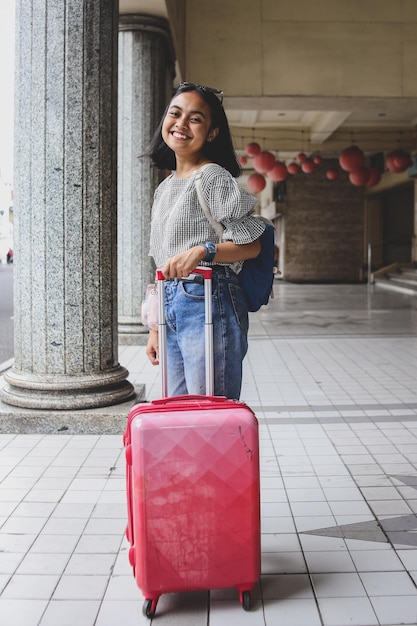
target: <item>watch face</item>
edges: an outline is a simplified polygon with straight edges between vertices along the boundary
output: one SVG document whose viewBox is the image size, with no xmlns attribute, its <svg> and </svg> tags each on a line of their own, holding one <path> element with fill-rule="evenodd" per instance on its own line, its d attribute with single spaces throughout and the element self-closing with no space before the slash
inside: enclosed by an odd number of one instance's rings
<svg viewBox="0 0 417 626">
<path fill-rule="evenodd" d="M 204 260 L 207 262 L 211 262 L 213 259 L 217 251 L 217 247 L 214 243 L 210 242 L 205 242 L 203 245 L 206 251 L 206 255 Z"/>
</svg>

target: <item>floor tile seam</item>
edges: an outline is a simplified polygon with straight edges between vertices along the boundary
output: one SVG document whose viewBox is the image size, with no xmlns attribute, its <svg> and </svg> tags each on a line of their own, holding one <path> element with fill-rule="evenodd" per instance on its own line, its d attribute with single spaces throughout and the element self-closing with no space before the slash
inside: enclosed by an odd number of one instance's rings
<svg viewBox="0 0 417 626">
<path fill-rule="evenodd" d="M 265 604 L 275 599 L 280 600 L 286 600 L 281 595 L 276 598 L 268 597 L 269 594 L 264 594 L 263 582 L 268 578 L 281 577 L 288 578 L 288 573 L 270 574 L 261 572 L 259 580 L 259 584 L 262 606 L 263 615 L 265 626 L 267 626 L 267 618 L 265 612 Z M 303 579 L 307 579 L 310 586 L 311 598 L 294 598 L 301 600 L 310 599 L 314 601 L 319 618 L 321 626 L 325 626 L 326 622 L 322 614 L 319 604 L 319 599 L 315 591 L 312 578 L 307 568 L 307 563 L 304 562 L 307 571 L 289 575 L 293 577 L 299 577 Z M 304 560 L 304 552 L 303 555 Z"/>
<path fill-rule="evenodd" d="M 67 567 L 73 553 L 68 553 L 65 567 L 57 577 L 57 581 L 55 586 L 51 593 L 49 598 L 42 598 L 46 603 L 45 608 L 38 622 L 41 623 L 45 612 L 50 603 L 62 577 L 66 567 Z M 15 576 L 23 576 L 27 575 L 32 579 L 35 574 L 19 574 L 17 571 L 24 562 L 25 558 L 29 555 L 30 551 L 33 546 L 33 544 L 28 550 L 23 558 L 20 562 L 16 569 L 10 577 L 8 584 L 10 584 Z M 7 587 L 7 584 L 0 595 L 0 599 Z M 37 576 L 42 576 L 42 574 L 38 573 Z M 44 574 L 47 575 L 56 575 L 54 574 Z M 25 600 L 22 597 L 21 600 Z M 29 597 L 27 600 L 31 600 Z"/>
<path fill-rule="evenodd" d="M 33 540 L 27 548 L 25 552 L 21 562 L 20 561 L 13 573 L 14 576 L 17 570 L 20 566 L 23 561 L 29 554 L 33 548 L 37 540 L 42 533 L 56 508 L 58 506 L 58 502 L 56 502 L 52 510 L 47 517 L 43 516 L 35 519 L 43 519 L 44 521 L 41 528 L 39 529 L 37 533 L 22 533 L 28 536 L 33 534 Z M 13 510 L 6 519 L 6 521 L 1 525 L 0 530 L 1 534 L 1 529 L 9 520 L 12 524 L 15 510 L 25 501 L 21 500 L 22 501 L 16 502 L 17 506 Z M 29 520 L 33 519 L 31 516 L 23 518 Z"/>
<path fill-rule="evenodd" d="M 410 428 L 408 424 L 409 424 L 409 422 L 405 422 L 404 424 L 404 428 L 408 435 L 414 439 L 414 441 L 417 437 L 417 430 L 416 430 L 413 432 Z"/>
<path fill-rule="evenodd" d="M 363 501 L 366 505 L 375 521 L 380 525 L 379 520 L 380 519 L 364 494 L 363 490 L 366 487 L 361 487 L 357 482 L 348 465 L 344 462 L 342 457 L 337 454 L 337 448 L 329 438 L 329 440 L 337 456 L 350 475 L 353 483 L 361 495 Z M 306 455 L 309 459 L 313 473 L 320 487 L 324 500 L 328 505 L 334 520 L 336 526 L 338 525 L 332 505 L 333 500 L 329 499 L 320 481 L 320 477 L 317 473 L 313 462 L 311 462 L 311 456 L 308 450 L 305 446 L 301 436 L 300 438 Z M 273 442 L 272 441 L 276 460 L 280 473 L 284 488 L 284 490 L 293 520 L 295 520 L 294 512 L 286 484 L 285 479 L 282 474 L 280 464 L 278 452 Z M 380 468 L 381 474 L 387 477 L 398 495 L 398 499 L 405 504 L 409 508 L 407 502 L 397 487 L 401 486 L 393 483 L 391 476 L 387 475 L 377 460 L 371 455 L 374 460 L 375 464 Z M 387 533 L 384 533 L 392 548 L 395 550 L 395 547 Z M 409 514 L 413 514 L 413 512 L 410 508 Z"/>
<path fill-rule="evenodd" d="M 379 403 L 367 404 L 358 404 L 356 401 L 351 404 L 307 404 L 303 405 L 279 404 L 263 404 L 259 405 L 251 404 L 251 408 L 256 414 L 263 413 L 265 419 L 274 419 L 272 414 L 277 414 L 281 413 L 281 417 L 276 415 L 275 419 L 281 419 L 285 417 L 290 417 L 293 419 L 300 417 L 321 420 L 333 417 L 347 421 L 360 421 L 367 420 L 372 422 L 381 421 L 397 423 L 403 420 L 408 422 L 413 421 L 417 421 L 417 405 L 409 403 L 401 404 L 383 404 Z M 352 415 L 353 411 L 360 415 Z M 403 411 L 403 416 L 399 413 Z"/>
<path fill-rule="evenodd" d="M 345 464 L 347 470 L 357 488 L 360 492 L 364 501 L 368 507 L 371 514 L 376 522 L 399 559 L 401 560 L 398 551 L 390 537 L 390 532 L 396 532 L 394 531 L 387 532 L 381 523 L 382 522 L 387 519 L 394 519 L 398 517 L 405 517 L 408 515 L 413 515 L 417 517 L 417 514 L 408 506 L 408 502 L 397 488 L 404 485 L 396 485 L 393 481 L 395 476 L 386 473 L 378 462 L 374 463 L 379 467 L 381 476 L 384 476 L 391 483 L 391 487 L 393 487 L 399 496 L 395 501 L 401 501 L 409 508 L 409 512 L 400 514 L 394 513 L 392 515 L 377 513 L 372 505 L 372 501 L 378 502 L 381 500 L 373 500 L 366 497 L 363 491 L 369 488 L 358 483 L 355 478 L 355 474 L 352 474 L 350 466 Z M 405 564 L 403 569 L 406 569 Z"/>
<path fill-rule="evenodd" d="M 88 467 L 90 471 L 97 467 L 86 465 L 87 461 L 91 458 L 91 455 L 97 447 L 101 437 L 107 435 L 98 435 L 94 443 L 90 448 L 88 454 L 84 457 L 80 457 L 80 464 L 78 465 L 76 473 L 72 477 L 68 485 L 64 491 L 57 505 L 62 502 L 62 500 L 67 493 L 75 490 L 70 488 L 76 480 L 96 480 L 96 478 L 86 478 L 79 475 L 81 471 L 83 471 Z M 94 490 L 98 496 L 91 513 L 93 513 L 95 507 L 99 499 L 98 491 L 100 492 L 100 496 L 106 491 L 106 487 L 112 479 L 113 472 L 117 467 L 120 458 L 124 451 L 123 447 L 121 444 L 119 452 L 114 461 L 114 465 L 107 469 L 107 475 L 100 477 L 100 481 L 104 479 L 104 485 L 99 489 Z M 79 435 L 70 435 L 67 445 L 73 440 L 73 438 Z M 78 489 L 74 491 L 86 491 Z M 108 466 L 107 462 L 104 466 Z M 39 477 L 42 478 L 43 474 Z M 113 435 L 109 435 L 111 438 Z"/>
<path fill-rule="evenodd" d="M 274 438 L 271 433 L 269 429 L 269 425 L 267 423 L 267 427 L 270 433 L 271 444 L 276 464 L 278 469 L 286 500 L 287 501 L 293 522 L 294 524 L 294 517 L 289 497 L 288 496 L 288 488 L 286 485 L 281 469 L 281 465 L 279 459 L 279 453 L 276 446 Z M 297 540 L 300 548 L 302 551 L 302 545 L 297 532 Z M 305 561 L 304 552 L 303 554 L 303 558 Z"/>
<path fill-rule="evenodd" d="M 319 416 L 315 417 L 262 417 L 258 416 L 258 422 L 263 425 L 268 424 L 272 426 L 287 425 L 312 425 L 314 424 L 324 426 L 332 424 L 342 424 L 349 425 L 370 423 L 368 424 L 373 425 L 380 423 L 388 423 L 396 421 L 405 426 L 406 423 L 417 422 L 417 416 L 403 416 L 398 418 L 398 420 L 394 420 L 390 417 L 381 416 L 380 418 L 364 416 L 351 416 L 343 418 L 342 416 L 328 417 Z M 410 437 L 415 438 L 414 434 L 410 430 Z"/>
<path fill-rule="evenodd" d="M 0 433 L 0 453 L 4 451 L 4 449 L 8 447 L 16 438 L 19 435 L 16 433 Z M 4 442 L 4 446 L 2 443 L 3 438 L 10 438 Z"/>
<path fill-rule="evenodd" d="M 272 343 L 270 347 L 271 347 L 273 353 L 271 355 L 271 364 L 269 370 L 273 371 L 276 366 L 277 362 L 281 361 L 282 357 L 280 353 Z M 257 392 L 258 397 L 261 398 L 262 396 L 262 392 L 260 388 L 260 384 L 264 381 L 258 379 L 256 375 L 256 371 L 251 364 L 251 368 L 255 385 L 255 388 Z M 298 388 L 298 384 L 296 379 L 291 373 L 285 365 L 285 369 L 289 372 L 288 373 L 294 385 Z"/>
<path fill-rule="evenodd" d="M 378 466 L 382 473 L 389 478 L 391 477 L 387 473 L 382 464 L 378 459 L 379 454 L 370 450 L 366 444 L 362 444 L 367 451 L 367 455 L 371 457 L 374 464 Z M 398 449 L 398 445 L 391 442 L 389 443 L 397 449 L 396 457 L 397 455 L 401 458 L 401 463 L 407 463 L 414 466 L 414 462 L 409 459 L 405 454 Z M 380 427 L 378 423 L 375 423 L 377 429 L 383 434 L 383 431 Z M 396 488 L 401 500 L 405 501 L 402 495 L 398 491 Z M 359 434 L 355 431 L 352 430 L 352 434 L 356 434 L 360 438 L 360 432 Z M 340 457 L 343 461 L 343 456 L 350 456 L 341 454 Z M 349 469 L 349 465 L 345 464 L 348 469 Z M 397 485 L 392 485 L 395 487 Z"/>
<path fill-rule="evenodd" d="M 302 332 L 298 334 L 292 334 L 285 332 L 278 334 L 271 332 L 266 332 L 263 334 L 249 331 L 249 342 L 254 339 L 258 343 L 265 341 L 275 343 L 292 343 L 305 345 L 307 341 L 321 344 L 325 341 L 333 342 L 335 340 L 347 342 L 363 342 L 363 340 L 368 340 L 372 342 L 384 340 L 392 340 L 396 342 L 403 339 L 407 341 L 412 340 L 417 341 L 417 332 L 412 332 L 408 331 L 401 333 L 390 332 L 390 333 L 368 333 L 359 334 L 338 332 L 340 333 L 326 333 L 318 334 Z"/>
<path fill-rule="evenodd" d="M 113 577 L 114 568 L 118 557 L 122 552 L 125 536 L 124 532 L 122 536 L 121 536 L 118 550 L 115 554 L 114 562 L 110 572 L 107 576 L 107 582 L 104 590 L 98 605 L 97 613 L 96 614 L 94 624 L 99 616 L 102 608 L 105 601 L 106 595 L 109 589 L 110 584 Z M 61 577 L 62 579 L 63 573 Z M 127 559 L 127 554 L 126 557 Z"/>
<path fill-rule="evenodd" d="M 62 499 L 68 491 L 74 479 L 75 480 L 82 465 L 80 465 L 77 472 L 62 495 L 59 501 L 56 502 L 54 507 L 47 518 L 46 516 L 43 526 L 34 536 L 34 540 L 28 548 L 23 559 L 30 553 L 37 540 L 42 534 L 43 531 L 48 523 L 52 518 L 54 512 L 62 501 Z M 85 519 L 85 523 L 83 529 L 79 534 L 77 541 L 72 552 L 69 556 L 69 560 L 73 554 L 74 554 L 88 524 L 94 512 L 99 496 L 97 496 L 97 500 L 90 513 L 89 517 Z M 100 494 L 104 493 L 107 484 L 111 477 L 110 473 L 106 478 L 106 483 L 100 491 Z M 8 518 L 9 519 L 13 518 L 13 513 L 17 507 L 15 507 Z M 23 501 L 22 499 L 20 502 L 16 503 L 18 507 Z M 20 567 L 21 563 L 20 562 L 14 573 Z M 118 459 L 123 451 L 121 448 Z M 74 437 L 70 435 L 69 440 L 70 440 Z M 42 477 L 42 473 L 38 480 Z M 30 489 L 28 493 L 32 490 Z M 121 542 L 123 541 L 123 536 Z"/>
<path fill-rule="evenodd" d="M 28 449 L 25 455 L 20 457 L 16 464 L 12 467 L 8 473 L 4 478 L 8 478 L 13 471 L 19 466 L 20 466 L 24 459 L 27 459 L 31 452 L 33 451 L 37 444 L 36 445 Z M 26 495 L 31 491 L 42 477 L 44 473 L 49 467 L 51 462 L 56 459 L 59 454 L 59 452 L 53 457 L 48 457 L 49 462 L 50 461 L 49 465 L 45 466 L 42 472 L 38 477 L 35 483 L 27 491 Z M 14 441 L 18 436 L 19 438 L 19 433 L 15 433 Z M 41 437 L 37 442 L 41 441 L 44 437 Z M 1 452 L 5 451 L 5 448 L 2 448 Z M 3 478 L 0 485 L 3 481 Z"/>
<path fill-rule="evenodd" d="M 273 410 L 277 411 L 282 410 L 290 410 L 294 412 L 308 410 L 312 412 L 317 410 L 326 411 L 332 411 L 336 410 L 341 412 L 354 410 L 371 411 L 375 411 L 379 410 L 383 411 L 414 410 L 417 417 L 417 402 L 408 402 L 382 403 L 377 401 L 372 403 L 361 404 L 356 402 L 347 404 L 336 404 L 328 401 L 324 404 L 312 404 L 308 403 L 304 404 L 262 404 L 261 407 L 264 407 L 264 410 Z"/>
<path fill-rule="evenodd" d="M 53 597 L 54 593 L 55 593 L 62 578 L 63 574 L 61 574 L 57 583 L 51 596 L 48 600 L 44 610 L 38 623 L 41 626 L 44 618 L 49 608 L 53 602 L 58 602 L 63 603 L 67 600 L 54 600 Z M 78 603 L 93 603 L 95 604 L 99 601 L 88 599 L 79 599 L 74 602 Z M 97 609 L 94 620 L 93 624 L 95 624 L 99 614 L 99 609 Z M 103 603 L 101 599 L 99 606 Z M 69 602 L 74 603 L 73 599 Z M 86 604 L 83 605 L 86 606 Z"/>
<path fill-rule="evenodd" d="M 292 519 L 296 529 L 297 529 L 296 519 L 297 517 L 294 510 L 292 501 L 289 495 L 289 491 L 290 487 L 287 486 L 285 478 L 282 474 L 279 459 L 279 455 L 273 440 L 272 439 L 273 448 L 277 465 L 279 469 L 281 479 L 285 495 Z M 336 517 L 332 507 L 331 506 L 331 500 L 328 499 L 324 488 L 316 471 L 313 463 L 311 463 L 311 467 L 313 475 L 315 478 L 323 497 L 323 501 L 326 502 L 330 510 L 334 525 L 338 526 Z M 301 531 L 297 531 L 296 533 L 299 546 L 302 553 L 303 561 L 309 575 L 311 584 L 314 592 L 314 588 L 311 579 L 311 573 L 309 570 L 305 553 L 300 538 Z M 343 539 L 345 546 L 356 572 L 357 572 L 357 568 L 350 554 L 349 549 L 344 539 Z M 305 453 L 311 462 L 311 459 L 307 449 L 304 444 L 302 438 L 300 438 Z M 336 452 L 334 444 L 328 439 L 329 442 L 334 451 Z M 358 488 L 353 478 L 352 479 L 352 483 Z M 363 497 L 362 492 L 360 492 L 365 503 L 367 502 Z M 344 465 L 343 460 L 342 463 Z"/>
<path fill-rule="evenodd" d="M 53 456 L 46 457 L 48 462 L 43 468 L 42 472 L 37 478 L 36 482 L 27 491 L 24 497 L 17 505 L 21 504 L 31 491 L 36 489 L 36 485 L 44 478 L 44 474 L 51 468 L 53 462 L 57 460 L 73 439 L 75 435 L 69 435 L 64 446 L 60 447 Z M 27 451 L 26 455 L 19 459 L 19 461 L 14 467 L 11 471 L 17 467 L 36 449 L 37 445 L 48 438 L 48 434 L 41 434 L 37 440 L 36 444 Z M 26 436 L 21 434 L 16 434 L 16 437 L 22 436 Z M 10 471 L 9 473 L 5 478 L 9 477 Z M 55 504 L 58 505 L 58 502 Z"/>
<path fill-rule="evenodd" d="M 307 574 L 309 579 L 311 588 L 321 622 L 323 626 L 328 622 L 322 612 L 322 600 L 328 597 L 332 598 L 333 596 L 324 596 L 320 594 L 317 584 L 314 579 L 321 573 L 310 572 L 303 550 L 303 557 L 305 562 Z M 364 595 L 360 596 L 353 595 L 349 596 L 340 596 L 342 598 L 350 597 L 348 598 L 364 597 L 368 599 L 375 617 L 375 626 L 379 623 L 377 616 L 369 597 L 363 581 L 360 576 L 356 566 L 349 552 L 348 546 L 346 546 L 347 553 L 352 563 L 353 571 L 348 573 L 356 574 Z M 333 577 L 341 572 L 332 572 Z"/>
</svg>

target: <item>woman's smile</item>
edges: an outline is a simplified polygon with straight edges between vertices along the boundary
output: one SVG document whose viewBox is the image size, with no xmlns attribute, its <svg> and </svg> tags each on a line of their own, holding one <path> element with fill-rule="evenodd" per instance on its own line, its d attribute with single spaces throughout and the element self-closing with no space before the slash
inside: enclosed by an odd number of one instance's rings
<svg viewBox="0 0 417 626">
<path fill-rule="evenodd" d="M 174 130 L 175 131 L 171 131 L 172 136 L 176 138 L 181 140 L 185 140 L 189 138 L 188 136 L 179 132 Z"/>
</svg>

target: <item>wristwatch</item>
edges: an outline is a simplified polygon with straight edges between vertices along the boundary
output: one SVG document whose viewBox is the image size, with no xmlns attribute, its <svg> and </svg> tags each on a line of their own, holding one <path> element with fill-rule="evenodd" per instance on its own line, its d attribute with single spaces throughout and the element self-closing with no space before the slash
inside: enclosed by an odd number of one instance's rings
<svg viewBox="0 0 417 626">
<path fill-rule="evenodd" d="M 199 244 L 204 247 L 205 251 L 205 257 L 203 260 L 207 262 L 212 262 L 217 252 L 217 245 L 211 242 L 206 242 Z"/>
</svg>

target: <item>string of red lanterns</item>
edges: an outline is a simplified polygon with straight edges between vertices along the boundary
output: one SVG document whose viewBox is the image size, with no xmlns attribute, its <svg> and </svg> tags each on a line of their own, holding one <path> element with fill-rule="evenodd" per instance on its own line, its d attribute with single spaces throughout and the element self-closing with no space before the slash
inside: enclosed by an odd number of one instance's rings
<svg viewBox="0 0 417 626">
<path fill-rule="evenodd" d="M 257 193 L 263 190 L 266 185 L 265 175 L 274 182 L 281 182 L 287 179 L 289 175 L 296 175 L 300 170 L 307 174 L 312 174 L 315 170 L 317 165 L 321 164 L 323 160 L 319 154 L 310 157 L 304 152 L 298 153 L 296 159 L 287 165 L 283 161 L 276 159 L 272 152 L 262 149 L 259 143 L 252 141 L 246 145 L 245 152 L 247 156 L 243 155 L 239 160 L 242 165 L 246 165 L 250 156 L 253 160 L 253 166 L 255 173 L 250 175 L 247 181 L 248 189 L 253 193 Z M 366 156 L 357 145 L 353 144 L 341 152 L 338 160 L 341 169 L 347 172 L 351 184 L 355 186 L 366 186 L 371 187 L 377 185 L 381 179 L 381 172 L 376 167 L 366 166 Z M 410 153 L 401 149 L 397 149 L 386 155 L 385 163 L 388 171 L 395 173 L 402 173 L 414 164 Z M 339 177 L 339 170 L 333 167 L 326 170 L 326 178 L 332 182 Z"/>
</svg>

